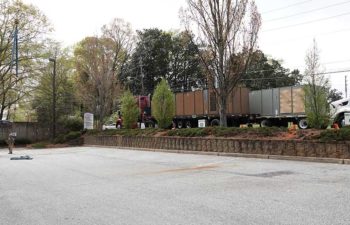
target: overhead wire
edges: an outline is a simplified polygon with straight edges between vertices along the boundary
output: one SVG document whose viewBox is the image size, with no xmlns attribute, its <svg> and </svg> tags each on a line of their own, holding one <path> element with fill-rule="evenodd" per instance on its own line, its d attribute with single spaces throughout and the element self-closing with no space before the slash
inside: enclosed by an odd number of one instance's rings
<svg viewBox="0 0 350 225">
<path fill-rule="evenodd" d="M 272 19 L 266 20 L 263 22 L 270 22 L 275 21 L 282 20 L 293 17 L 301 15 L 307 14 L 329 8 L 350 3 L 350 1 L 344 1 L 346 2 L 342 2 L 333 4 L 318 8 L 302 12 L 286 16 L 274 18 Z"/>
<path fill-rule="evenodd" d="M 263 12 L 261 13 L 264 14 L 268 14 L 272 12 L 283 10 L 289 8 L 299 5 L 300 5 L 313 1 L 311 0 L 305 0 L 307 1 L 303 1 L 299 2 L 289 5 L 283 7 L 270 10 Z"/>
<path fill-rule="evenodd" d="M 267 32 L 279 30 L 295 27 L 304 25 L 318 22 L 332 19 L 344 16 L 350 15 L 350 12 L 345 12 L 347 13 L 344 13 L 328 17 L 318 19 L 309 21 L 296 24 L 289 25 L 275 28 L 264 30 L 261 31 L 263 32 Z"/>
</svg>

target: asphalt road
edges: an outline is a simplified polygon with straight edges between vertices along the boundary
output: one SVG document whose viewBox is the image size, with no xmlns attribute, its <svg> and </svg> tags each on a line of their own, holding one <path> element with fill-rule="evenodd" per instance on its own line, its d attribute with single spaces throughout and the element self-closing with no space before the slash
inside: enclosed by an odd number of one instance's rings
<svg viewBox="0 0 350 225">
<path fill-rule="evenodd" d="M 0 225 L 32 225 L 81 224 L 85 225 L 138 224 L 159 225 L 174 224 L 231 224 L 238 225 L 257 224 L 268 225 L 272 224 L 319 225 L 325 224 L 334 225 L 339 224 L 346 225 L 350 224 L 350 165 L 330 164 L 226 157 L 119 150 L 111 148 L 79 147 L 53 150 L 15 150 L 15 156 L 29 154 L 34 160 L 12 160 L 5 150 L 0 150 Z"/>
</svg>

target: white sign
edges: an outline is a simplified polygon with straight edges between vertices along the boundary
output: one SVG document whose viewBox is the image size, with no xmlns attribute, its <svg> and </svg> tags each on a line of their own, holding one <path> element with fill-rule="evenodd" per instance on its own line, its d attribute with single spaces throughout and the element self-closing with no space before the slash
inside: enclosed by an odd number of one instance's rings
<svg viewBox="0 0 350 225">
<path fill-rule="evenodd" d="M 91 113 L 84 113 L 84 129 L 93 129 L 94 127 L 93 128 L 93 123 L 94 119 L 93 118 L 93 114 Z"/>
<path fill-rule="evenodd" d="M 346 126 L 350 125 L 350 113 L 344 113 L 344 117 L 345 121 L 344 121 Z"/>
<path fill-rule="evenodd" d="M 200 120 L 198 120 L 198 126 L 199 128 L 203 128 L 206 127 L 206 120 L 204 119 Z"/>
</svg>

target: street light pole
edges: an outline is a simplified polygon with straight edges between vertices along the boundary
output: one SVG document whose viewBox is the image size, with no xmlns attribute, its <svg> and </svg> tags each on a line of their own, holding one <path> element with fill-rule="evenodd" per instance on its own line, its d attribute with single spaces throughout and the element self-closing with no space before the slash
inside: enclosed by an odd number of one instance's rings
<svg viewBox="0 0 350 225">
<path fill-rule="evenodd" d="M 52 97 L 53 97 L 52 104 L 52 118 L 53 116 L 52 123 L 53 121 L 52 128 L 52 139 L 54 139 L 56 135 L 56 59 L 54 58 L 49 58 L 49 61 L 52 62 L 53 62 L 53 71 L 52 88 L 53 92 Z"/>
</svg>

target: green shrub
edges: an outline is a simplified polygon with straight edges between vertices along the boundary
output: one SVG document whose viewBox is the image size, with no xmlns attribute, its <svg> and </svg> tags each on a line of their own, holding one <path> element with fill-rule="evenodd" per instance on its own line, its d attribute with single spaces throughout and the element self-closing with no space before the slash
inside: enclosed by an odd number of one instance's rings
<svg viewBox="0 0 350 225">
<path fill-rule="evenodd" d="M 160 83 L 156 86 L 152 100 L 152 113 L 154 117 L 157 121 L 159 127 L 164 129 L 169 127 L 175 114 L 175 102 L 174 95 L 171 91 L 169 86 L 166 80 L 162 79 Z"/>
<path fill-rule="evenodd" d="M 83 119 L 81 117 L 75 116 L 73 117 L 65 117 L 62 121 L 64 128 L 70 131 L 79 131 L 83 130 L 84 125 L 83 123 Z"/>
<path fill-rule="evenodd" d="M 64 136 L 65 141 L 68 141 L 76 139 L 80 137 L 81 136 L 81 132 L 77 131 L 72 131 L 70 132 Z"/>
<path fill-rule="evenodd" d="M 122 97 L 121 100 L 121 110 L 123 122 L 123 127 L 130 129 L 131 128 L 137 123 L 138 118 L 140 114 L 139 108 L 138 108 L 136 99 L 134 97 L 130 91 L 129 90 L 125 92 L 124 92 Z"/>
<path fill-rule="evenodd" d="M 350 141 L 350 129 L 348 128 L 341 128 L 343 129 L 335 130 L 326 130 L 320 133 L 319 139 L 324 142 L 335 141 Z"/>
</svg>

